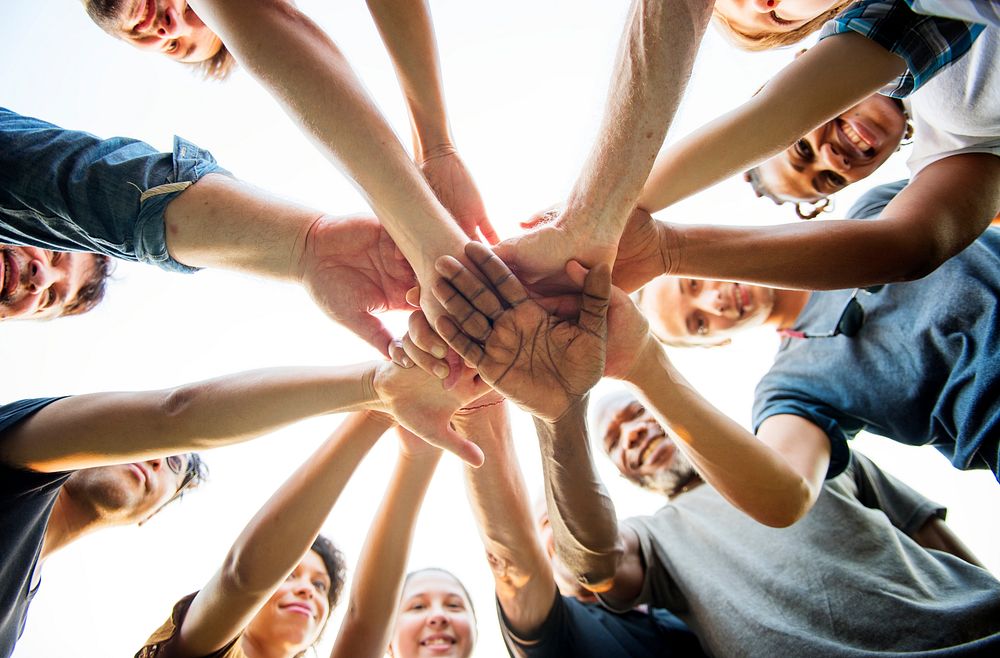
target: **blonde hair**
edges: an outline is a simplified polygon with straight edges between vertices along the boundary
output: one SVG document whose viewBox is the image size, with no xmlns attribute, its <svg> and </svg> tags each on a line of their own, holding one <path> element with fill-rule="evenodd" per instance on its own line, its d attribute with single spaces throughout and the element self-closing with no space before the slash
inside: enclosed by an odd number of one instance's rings
<svg viewBox="0 0 1000 658">
<path fill-rule="evenodd" d="M 719 30 L 735 47 L 748 51 L 762 51 L 784 46 L 795 44 L 819 29 L 828 20 L 834 17 L 856 0 L 842 0 L 833 7 L 802 25 L 790 31 L 784 32 L 761 32 L 753 34 L 744 33 L 728 21 L 717 9 L 712 10 L 715 24 Z"/>
</svg>

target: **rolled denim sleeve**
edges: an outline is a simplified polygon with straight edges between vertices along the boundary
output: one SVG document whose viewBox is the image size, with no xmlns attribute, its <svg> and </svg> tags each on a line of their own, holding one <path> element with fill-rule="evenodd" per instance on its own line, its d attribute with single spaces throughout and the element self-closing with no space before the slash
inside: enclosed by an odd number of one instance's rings
<svg viewBox="0 0 1000 658">
<path fill-rule="evenodd" d="M 145 142 L 123 137 L 101 139 L 88 133 L 66 129 L 0 108 L 0 242 L 40 247 L 53 250 L 95 252 L 122 259 L 153 264 L 170 271 L 189 272 L 197 270 L 172 259 L 165 243 L 164 208 L 182 191 L 210 172 L 229 175 L 208 152 L 176 136 L 172 153 L 159 152 Z"/>
</svg>

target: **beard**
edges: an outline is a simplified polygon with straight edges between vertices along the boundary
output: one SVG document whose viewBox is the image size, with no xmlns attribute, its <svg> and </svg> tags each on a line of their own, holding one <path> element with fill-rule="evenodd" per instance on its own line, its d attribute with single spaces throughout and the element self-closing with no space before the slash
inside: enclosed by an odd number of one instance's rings
<svg viewBox="0 0 1000 658">
<path fill-rule="evenodd" d="M 640 484 L 647 489 L 672 497 L 700 477 L 697 470 L 679 448 L 675 453 L 670 465 L 651 475 L 642 476 Z"/>
</svg>

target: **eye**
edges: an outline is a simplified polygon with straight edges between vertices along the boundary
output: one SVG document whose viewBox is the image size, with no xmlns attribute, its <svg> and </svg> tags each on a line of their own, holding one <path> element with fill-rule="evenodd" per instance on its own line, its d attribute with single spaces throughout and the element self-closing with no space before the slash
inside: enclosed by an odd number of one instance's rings
<svg viewBox="0 0 1000 658">
<path fill-rule="evenodd" d="M 321 580 L 314 580 L 312 584 L 317 591 L 324 594 L 328 591 L 329 587 L 325 581 Z"/>
<path fill-rule="evenodd" d="M 179 44 L 178 40 L 174 39 L 174 40 L 169 41 L 163 51 L 168 54 L 174 54 L 179 48 Z"/>
<path fill-rule="evenodd" d="M 697 315 L 694 322 L 695 331 L 694 333 L 699 336 L 707 336 L 708 332 L 708 326 L 703 316 Z"/>
<path fill-rule="evenodd" d="M 776 13 L 776 11 L 772 11 L 768 13 L 772 21 L 779 25 L 791 25 L 794 21 L 790 21 L 780 18 Z"/>
<path fill-rule="evenodd" d="M 701 281 L 694 279 L 689 279 L 689 291 L 693 294 L 697 294 L 701 287 Z"/>
<path fill-rule="evenodd" d="M 174 455 L 166 458 L 166 463 L 169 469 L 176 474 L 180 474 L 182 472 L 183 462 L 182 458 L 178 456 Z"/>
<path fill-rule="evenodd" d="M 830 171 L 826 171 L 824 174 L 828 183 L 834 188 L 838 188 L 845 187 L 847 183 L 846 179 L 842 176 L 834 172 Z"/>
<path fill-rule="evenodd" d="M 794 146 L 796 154 L 804 160 L 811 161 L 814 156 L 813 150 L 808 141 L 804 139 L 799 139 Z"/>
</svg>

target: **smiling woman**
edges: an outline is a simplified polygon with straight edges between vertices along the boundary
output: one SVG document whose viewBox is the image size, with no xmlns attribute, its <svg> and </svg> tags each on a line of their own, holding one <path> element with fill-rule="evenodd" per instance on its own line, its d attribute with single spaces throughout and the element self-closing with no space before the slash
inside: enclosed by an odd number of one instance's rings
<svg viewBox="0 0 1000 658">
<path fill-rule="evenodd" d="M 477 629 L 475 613 L 466 588 L 454 575 L 443 569 L 430 568 L 408 573 L 404 586 L 392 642 L 388 652 L 394 658 L 416 658 L 420 656 L 435 656 L 445 658 L 469 658 L 474 648 L 477 637 Z"/>
</svg>

